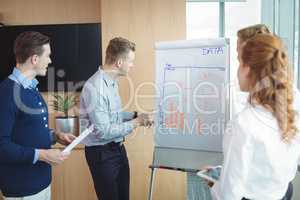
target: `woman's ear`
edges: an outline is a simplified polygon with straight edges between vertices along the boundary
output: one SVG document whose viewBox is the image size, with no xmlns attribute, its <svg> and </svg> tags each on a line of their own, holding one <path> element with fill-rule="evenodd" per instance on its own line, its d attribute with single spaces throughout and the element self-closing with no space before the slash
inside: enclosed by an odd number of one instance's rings
<svg viewBox="0 0 300 200">
<path fill-rule="evenodd" d="M 243 67 L 245 68 L 244 71 L 245 69 L 245 73 L 248 77 L 250 74 L 250 68 L 251 70 L 250 66 L 245 64 Z"/>
<path fill-rule="evenodd" d="M 120 68 L 123 63 L 123 60 L 120 58 L 119 58 L 116 63 L 116 67 L 119 68 Z"/>
<path fill-rule="evenodd" d="M 251 72 L 250 74 L 251 70 L 251 67 L 248 65 L 244 65 L 244 72 L 246 77 L 247 83 L 247 90 L 250 91 L 251 85 Z"/>
</svg>

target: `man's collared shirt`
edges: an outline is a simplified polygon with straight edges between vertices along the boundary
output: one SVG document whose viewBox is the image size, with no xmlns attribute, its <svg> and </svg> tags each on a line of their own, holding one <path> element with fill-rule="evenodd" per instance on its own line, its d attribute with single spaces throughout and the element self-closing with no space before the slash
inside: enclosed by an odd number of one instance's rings
<svg viewBox="0 0 300 200">
<path fill-rule="evenodd" d="M 102 70 L 98 70 L 85 84 L 82 91 L 81 95 L 80 108 L 80 120 L 81 130 L 89 125 L 93 124 L 95 128 L 93 132 L 85 139 L 83 143 L 87 146 L 103 145 L 112 142 L 120 142 L 124 140 L 124 137 L 132 132 L 134 128 L 133 124 L 130 120 L 132 119 L 134 114 L 131 112 L 122 112 L 122 108 L 121 99 L 119 95 L 118 86 L 117 82 L 110 77 Z"/>
<path fill-rule="evenodd" d="M 14 69 L 12 73 L 12 74 L 8 77 L 12 80 L 18 83 L 24 87 L 26 89 L 36 89 L 36 88 L 38 84 L 39 83 L 37 79 L 33 78 L 35 79 L 30 80 L 25 77 L 21 72 L 19 69 L 15 68 Z"/>
</svg>

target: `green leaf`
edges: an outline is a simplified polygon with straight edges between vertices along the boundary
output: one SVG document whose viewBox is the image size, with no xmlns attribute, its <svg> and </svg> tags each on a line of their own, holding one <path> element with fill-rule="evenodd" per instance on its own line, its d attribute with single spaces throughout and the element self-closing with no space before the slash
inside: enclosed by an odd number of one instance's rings
<svg viewBox="0 0 300 200">
<path fill-rule="evenodd" d="M 62 94 L 54 94 L 53 97 L 54 97 L 53 104 L 51 105 L 55 111 L 57 111 L 64 112 L 66 116 L 68 112 L 72 107 L 74 107 L 76 104 L 76 96 L 74 95 L 64 95 L 64 93 Z"/>
</svg>

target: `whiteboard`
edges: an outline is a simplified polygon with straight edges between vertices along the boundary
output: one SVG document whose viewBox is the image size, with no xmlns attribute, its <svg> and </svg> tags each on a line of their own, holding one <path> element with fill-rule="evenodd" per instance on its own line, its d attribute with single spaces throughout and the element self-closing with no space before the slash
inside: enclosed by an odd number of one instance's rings
<svg viewBox="0 0 300 200">
<path fill-rule="evenodd" d="M 229 40 L 224 38 L 217 39 L 209 39 L 178 41 L 164 42 L 159 42 L 155 44 L 156 67 L 156 80 L 157 93 L 155 122 L 156 120 L 155 136 L 154 138 L 156 147 L 164 147 L 207 151 L 222 152 L 222 136 L 224 132 L 226 123 L 229 118 L 229 74 L 230 59 L 229 56 Z"/>
</svg>

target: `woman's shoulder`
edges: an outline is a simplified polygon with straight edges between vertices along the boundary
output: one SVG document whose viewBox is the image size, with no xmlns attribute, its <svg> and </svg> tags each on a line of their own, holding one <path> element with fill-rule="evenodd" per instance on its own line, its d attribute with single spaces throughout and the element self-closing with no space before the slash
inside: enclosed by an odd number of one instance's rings
<svg viewBox="0 0 300 200">
<path fill-rule="evenodd" d="M 264 131 L 271 132 L 277 132 L 278 130 L 278 125 L 276 119 L 272 114 L 272 113 L 262 106 L 257 105 L 253 105 L 247 104 L 245 108 L 232 119 L 233 126 L 234 126 L 242 133 L 247 133 L 247 135 L 253 135 L 255 138 L 260 132 Z"/>
<path fill-rule="evenodd" d="M 275 121 L 275 118 L 269 110 L 264 107 L 260 105 L 252 105 L 248 103 L 247 104 L 242 111 L 237 114 L 234 118 L 234 120 L 240 123 L 244 123 L 245 122 L 250 125 L 252 123 L 257 123 L 257 120 L 261 121 L 261 120 L 265 121 L 269 120 L 270 121 Z"/>
</svg>

